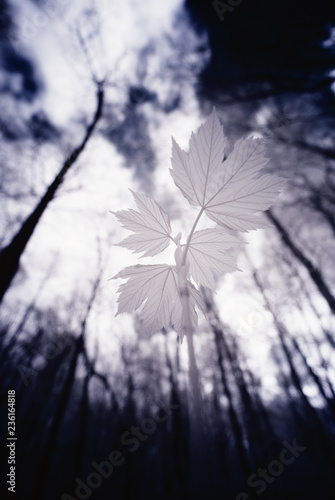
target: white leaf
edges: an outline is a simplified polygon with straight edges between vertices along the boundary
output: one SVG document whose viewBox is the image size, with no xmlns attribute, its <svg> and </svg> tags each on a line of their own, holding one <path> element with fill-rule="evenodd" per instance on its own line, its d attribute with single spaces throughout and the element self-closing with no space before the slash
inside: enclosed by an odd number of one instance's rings
<svg viewBox="0 0 335 500">
<path fill-rule="evenodd" d="M 243 231 L 264 227 L 268 225 L 256 214 L 269 208 L 285 182 L 284 180 L 272 175 L 259 176 L 268 161 L 264 156 L 264 144 L 262 140 L 251 138 L 239 140 L 228 158 L 223 163 L 225 139 L 222 128 L 214 110 L 212 115 L 200 129 L 196 135 L 192 134 L 188 153 L 181 150 L 174 140 L 172 150 L 172 167 L 170 171 L 174 181 L 191 204 L 200 206 L 205 211 L 206 215 L 220 225 L 236 230 Z"/>
<path fill-rule="evenodd" d="M 224 232 L 220 229 L 206 229 L 194 233 L 190 243 L 187 256 L 190 265 L 189 272 L 198 285 L 202 285 L 209 288 L 214 289 L 215 287 L 213 271 L 220 273 L 230 272 L 238 270 L 234 257 L 226 253 L 228 249 L 241 243 L 238 239 Z"/>
<path fill-rule="evenodd" d="M 145 252 L 142 257 L 157 255 L 168 247 L 170 240 L 171 229 L 169 219 L 167 215 L 157 203 L 156 201 L 142 194 L 131 191 L 139 212 L 132 209 L 118 211 L 113 213 L 126 229 L 136 233 L 129 236 L 116 245 L 133 250 L 133 253 Z"/>
<path fill-rule="evenodd" d="M 168 328 L 171 323 L 182 338 L 182 307 L 179 290 L 177 270 L 175 266 L 169 266 L 165 264 L 160 265 L 137 265 L 128 267 L 119 272 L 114 278 L 124 278 L 129 280 L 125 283 L 121 284 L 118 291 L 120 294 L 118 301 L 119 304 L 117 314 L 136 310 L 145 302 L 144 306 L 140 313 L 140 317 L 147 332 L 152 334 L 164 328 Z M 189 281 L 190 302 L 191 318 L 194 328 L 197 324 L 197 314 L 195 310 L 195 305 L 205 313 L 205 308 L 200 294 Z"/>
<path fill-rule="evenodd" d="M 184 152 L 173 139 L 171 175 L 174 181 L 191 204 L 201 208 L 191 230 L 186 245 L 180 245 L 180 233 L 175 239 L 171 238 L 171 229 L 168 217 L 154 200 L 138 193 L 132 193 L 139 211 L 130 210 L 115 212 L 116 216 L 125 228 L 135 232 L 119 244 L 136 252 L 144 252 L 143 256 L 153 256 L 164 250 L 172 239 L 177 246 L 175 257 L 177 266 L 159 265 L 135 266 L 127 267 L 114 277 L 128 280 L 119 286 L 118 313 L 134 311 L 140 309 L 139 314 L 145 328 L 150 334 L 173 325 L 182 340 L 184 330 L 191 331 L 197 324 L 196 307 L 206 313 L 200 293 L 187 278 L 191 276 L 197 284 L 214 289 L 214 274 L 238 270 L 235 260 L 227 251 L 239 243 L 237 239 L 219 228 L 194 232 L 200 218 L 203 213 L 220 225 L 235 230 L 244 231 L 264 227 L 268 225 L 258 216 L 260 212 L 268 209 L 285 181 L 269 174 L 261 175 L 268 161 L 264 156 L 264 145 L 261 140 L 250 138 L 237 141 L 233 150 L 227 159 L 223 162 L 225 139 L 222 128 L 214 110 L 212 114 L 205 124 L 201 126 L 197 134 L 192 134 L 189 145 L 189 153 Z"/>
<path fill-rule="evenodd" d="M 184 152 L 173 138 L 172 155 L 171 161 L 173 168 L 169 170 L 175 183 L 181 190 L 183 194 L 192 205 L 203 206 L 212 197 L 211 183 L 217 178 L 221 168 L 224 155 L 225 139 L 222 128 L 214 108 L 212 114 L 205 124 L 201 126 L 196 135 L 192 133 L 189 145 L 189 153 Z"/>
<path fill-rule="evenodd" d="M 262 140 L 250 138 L 242 139 L 235 144 L 234 149 L 222 166 L 222 171 L 211 196 L 204 207 L 206 215 L 219 224 L 241 232 L 267 226 L 255 213 L 266 210 L 271 206 L 276 196 L 285 183 L 282 178 L 269 174 L 259 176 L 259 172 L 269 162 L 264 156 L 264 144 Z"/>
</svg>

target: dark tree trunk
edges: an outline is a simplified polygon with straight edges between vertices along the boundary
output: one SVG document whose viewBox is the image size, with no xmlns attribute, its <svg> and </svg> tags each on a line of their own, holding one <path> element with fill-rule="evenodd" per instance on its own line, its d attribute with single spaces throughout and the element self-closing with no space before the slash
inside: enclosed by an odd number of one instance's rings
<svg viewBox="0 0 335 500">
<path fill-rule="evenodd" d="M 277 331 L 281 346 L 289 367 L 292 382 L 304 406 L 306 413 L 308 416 L 308 421 L 314 424 L 315 429 L 317 429 L 319 438 L 329 462 L 333 465 L 335 464 L 335 456 L 332 444 L 329 439 L 329 435 L 323 425 L 323 423 L 320 419 L 318 412 L 310 402 L 303 388 L 303 383 L 294 363 L 293 356 L 288 346 L 287 340 L 289 337 L 289 333 L 278 319 L 269 301 L 268 300 L 262 284 L 255 270 L 253 276 L 256 285 L 262 295 L 268 310 L 271 314 Z"/>
<path fill-rule="evenodd" d="M 180 396 L 180 391 L 178 383 L 178 379 L 174 374 L 173 366 L 168 352 L 167 339 L 165 336 L 165 356 L 166 362 L 169 372 L 168 377 L 170 385 L 170 403 L 178 406 L 180 410 L 172 412 L 171 419 L 171 439 L 167 438 L 167 446 L 169 453 L 167 466 L 170 471 L 170 477 L 176 479 L 172 484 L 170 491 L 171 498 L 178 496 L 178 492 L 182 492 L 182 499 L 189 500 L 191 499 L 187 477 L 188 479 L 190 472 L 189 447 L 190 446 L 188 429 L 189 427 L 189 422 L 183 415 L 182 408 L 183 402 Z"/>
<path fill-rule="evenodd" d="M 73 384 L 79 356 L 83 349 L 83 336 L 81 335 L 75 340 L 74 351 L 72 354 L 70 363 L 56 412 L 55 411 L 43 455 L 43 459 L 39 467 L 39 472 L 35 479 L 34 485 L 31 494 L 31 498 L 38 500 L 43 500 L 45 491 L 46 483 L 51 461 L 55 450 L 59 433 L 67 407 Z"/>
<path fill-rule="evenodd" d="M 73 151 L 64 163 L 61 169 L 47 189 L 44 195 L 33 211 L 23 223 L 20 229 L 9 244 L 0 251 L 0 273 L 1 277 L 0 288 L 0 304 L 4 295 L 9 288 L 14 277 L 18 271 L 20 259 L 40 219 L 50 202 L 54 197 L 58 189 L 61 185 L 67 173 L 84 149 L 98 122 L 102 114 L 103 100 L 104 95 L 103 84 L 99 82 L 97 96 L 97 108 L 92 122 L 87 128 L 85 136 L 81 144 L 76 148 Z"/>
<path fill-rule="evenodd" d="M 316 192 L 315 194 L 315 191 L 310 199 L 310 202 L 314 209 L 323 215 L 332 229 L 334 236 L 335 234 L 335 218 L 333 212 L 332 212 L 323 205 L 322 200 L 320 193 Z"/>
<path fill-rule="evenodd" d="M 211 299 L 209 299 L 207 294 L 204 294 L 206 307 L 210 325 L 213 332 L 217 356 L 217 359 L 223 390 L 229 404 L 228 411 L 233 433 L 236 443 L 236 448 L 241 468 L 242 476 L 247 478 L 253 472 L 253 468 L 248 451 L 245 445 L 244 432 L 242 425 L 238 416 L 238 412 L 233 401 L 233 394 L 229 386 L 226 368 L 226 364 L 223 355 L 225 351 L 225 343 L 220 321 L 215 312 Z"/>
<path fill-rule="evenodd" d="M 320 272 L 295 244 L 292 240 L 289 234 L 279 221 L 273 214 L 270 210 L 267 212 L 267 216 L 269 219 L 275 226 L 281 236 L 282 240 L 301 264 L 307 269 L 311 278 L 327 302 L 332 312 L 335 313 L 335 298 L 332 294 L 329 288 L 325 282 Z"/>
</svg>

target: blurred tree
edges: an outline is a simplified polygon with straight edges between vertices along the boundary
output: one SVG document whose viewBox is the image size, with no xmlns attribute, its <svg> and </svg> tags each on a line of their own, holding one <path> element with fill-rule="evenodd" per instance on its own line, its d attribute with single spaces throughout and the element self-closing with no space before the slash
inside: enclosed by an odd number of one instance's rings
<svg viewBox="0 0 335 500">
<path fill-rule="evenodd" d="M 0 302 L 8 289 L 18 269 L 20 258 L 36 227 L 41 217 L 63 182 L 66 175 L 69 170 L 74 164 L 84 149 L 102 115 L 103 101 L 104 92 L 103 91 L 103 82 L 97 82 L 97 106 L 94 118 L 91 123 L 87 128 L 85 136 L 80 145 L 74 149 L 70 155 L 65 161 L 62 167 L 51 184 L 50 184 L 41 200 L 29 216 L 23 223 L 20 229 L 6 247 L 1 249 L 0 256 L 0 272 L 2 277 L 0 289 Z"/>
</svg>

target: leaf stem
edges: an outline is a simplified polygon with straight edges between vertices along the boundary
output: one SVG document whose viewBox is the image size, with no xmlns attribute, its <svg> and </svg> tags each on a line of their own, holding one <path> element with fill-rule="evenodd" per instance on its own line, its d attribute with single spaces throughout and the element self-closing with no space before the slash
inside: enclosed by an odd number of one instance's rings
<svg viewBox="0 0 335 500">
<path fill-rule="evenodd" d="M 173 241 L 173 244 L 174 242 L 177 247 L 178 247 L 178 244 L 174 238 L 170 235 L 169 234 L 169 238 Z"/>
<path fill-rule="evenodd" d="M 199 221 L 201 216 L 205 209 L 206 208 L 202 207 L 194 223 L 190 233 L 187 240 L 183 254 L 182 262 L 182 266 L 186 264 L 186 260 L 187 254 L 191 241 L 193 235 L 197 225 Z"/>
</svg>

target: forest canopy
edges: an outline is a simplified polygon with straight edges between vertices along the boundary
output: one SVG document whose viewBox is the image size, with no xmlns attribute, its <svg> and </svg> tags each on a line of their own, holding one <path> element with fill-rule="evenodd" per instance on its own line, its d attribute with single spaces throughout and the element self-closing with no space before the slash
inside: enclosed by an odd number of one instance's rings
<svg viewBox="0 0 335 500">
<path fill-rule="evenodd" d="M 0 200 L 1 208 L 0 231 L 1 461 L 3 499 L 14 489 L 17 499 L 49 500 L 86 498 L 219 500 L 326 498 L 333 499 L 335 454 L 334 320 L 335 304 L 335 102 L 334 98 L 335 10 L 330 2 L 239 0 L 215 1 L 194 0 L 145 3 L 98 0 L 0 0 Z M 190 276 L 178 282 L 178 271 L 169 271 L 173 292 L 164 298 L 169 314 L 165 323 L 149 332 L 145 321 L 145 287 L 138 289 L 144 309 L 117 315 L 119 280 L 110 278 L 138 265 L 137 256 L 117 243 L 123 241 L 133 251 L 138 243 L 115 219 L 142 222 L 146 206 L 166 230 L 153 249 L 141 232 L 145 257 L 138 262 L 156 269 L 163 262 L 174 266 L 174 248 L 165 244 L 171 235 L 177 248 L 197 216 L 191 191 L 182 180 L 181 166 L 195 185 L 201 185 L 202 156 L 198 162 L 190 135 L 211 119 L 214 107 L 226 141 L 217 138 L 218 169 L 225 173 L 239 161 L 236 144 L 263 144 L 267 178 L 287 179 L 273 205 L 254 202 L 262 228 L 242 234 L 229 224 L 242 205 L 213 217 L 207 227 L 201 217 L 191 252 L 204 251 L 200 260 L 191 261 Z M 184 321 L 185 309 L 176 309 L 179 298 L 191 293 L 205 311 L 189 331 L 193 347 L 188 349 L 171 317 Z M 210 259 L 227 251 L 213 251 L 213 246 L 235 241 L 230 260 L 213 270 Z M 161 299 L 157 280 L 149 289 L 153 302 Z M 218 218 L 225 226 L 226 236 L 213 232 Z M 4 442 L 17 436 L 17 444 L 8 450 Z M 247 176 L 244 187 L 250 193 L 254 180 Z M 9 435 L 8 422 L 15 422 L 15 436 Z M 128 280 L 127 299 L 134 300 Z M 205 149 L 207 135 L 199 136 Z M 174 229 L 170 234 L 166 212 Z M 174 185 L 168 170 L 174 168 Z M 178 192 L 178 183 L 189 202 Z"/>
</svg>

